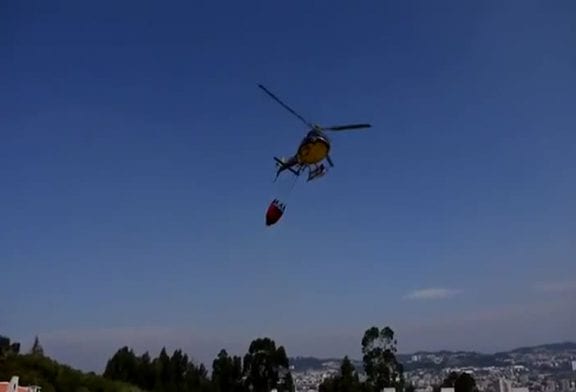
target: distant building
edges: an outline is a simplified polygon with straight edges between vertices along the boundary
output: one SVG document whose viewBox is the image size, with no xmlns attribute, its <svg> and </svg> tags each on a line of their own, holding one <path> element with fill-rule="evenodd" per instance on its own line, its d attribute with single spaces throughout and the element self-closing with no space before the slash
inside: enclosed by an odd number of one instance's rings
<svg viewBox="0 0 576 392">
<path fill-rule="evenodd" d="M 565 391 L 567 392 L 571 390 L 572 384 L 571 386 L 571 381 L 568 379 L 564 379 L 560 381 L 561 389 L 561 391 Z"/>
<path fill-rule="evenodd" d="M 529 389 L 526 387 L 514 387 L 512 381 L 505 378 L 499 378 L 497 382 L 496 388 L 490 388 L 491 390 L 495 390 L 498 392 L 529 392 Z"/>
<path fill-rule="evenodd" d="M 498 392 L 513 392 L 512 389 L 512 382 L 509 380 L 503 378 L 499 378 L 501 379 L 498 379 Z"/>
<path fill-rule="evenodd" d="M 512 392 L 529 392 L 529 389 L 526 387 L 513 387 L 512 390 Z"/>
<path fill-rule="evenodd" d="M 38 386 L 19 386 L 19 376 L 13 376 L 9 382 L 0 382 L 0 392 L 41 392 L 41 388 Z"/>
</svg>

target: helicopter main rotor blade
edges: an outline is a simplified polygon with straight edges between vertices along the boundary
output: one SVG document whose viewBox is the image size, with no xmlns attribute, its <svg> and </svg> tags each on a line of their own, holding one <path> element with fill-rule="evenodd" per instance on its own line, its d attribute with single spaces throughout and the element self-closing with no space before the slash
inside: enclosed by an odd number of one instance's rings
<svg viewBox="0 0 576 392">
<path fill-rule="evenodd" d="M 312 128 L 315 127 L 305 119 L 299 114 L 287 105 L 271 92 L 262 85 L 260 83 L 258 86 L 264 91 L 273 99 L 290 112 L 298 118 L 309 127 Z"/>
<path fill-rule="evenodd" d="M 349 130 L 356 129 L 369 128 L 372 126 L 369 124 L 352 124 L 348 125 L 336 126 L 323 128 L 321 128 L 325 130 L 336 131 Z"/>
</svg>

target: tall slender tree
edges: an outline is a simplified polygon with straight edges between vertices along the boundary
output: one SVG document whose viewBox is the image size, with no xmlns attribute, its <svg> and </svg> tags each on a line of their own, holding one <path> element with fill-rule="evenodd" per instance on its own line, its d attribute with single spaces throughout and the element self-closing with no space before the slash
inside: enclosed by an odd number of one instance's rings
<svg viewBox="0 0 576 392">
<path fill-rule="evenodd" d="M 233 357 L 229 356 L 226 350 L 222 349 L 219 353 L 217 357 L 213 362 L 212 367 L 212 382 L 215 392 L 238 392 L 242 391 L 242 367 L 241 358 L 235 356 Z"/>
<path fill-rule="evenodd" d="M 275 342 L 271 339 L 266 337 L 257 339 L 251 342 L 248 352 L 244 358 L 244 364 L 243 373 L 245 381 L 245 385 L 253 392 L 268 392 L 272 389 L 276 389 L 280 392 L 292 392 L 294 388 L 291 374 L 289 368 L 289 362 L 284 348 L 281 346 L 277 348 Z"/>
<path fill-rule="evenodd" d="M 365 331 L 362 341 L 362 348 L 364 368 L 367 378 L 368 386 L 374 391 L 378 392 L 387 387 L 393 387 L 397 389 L 402 390 L 404 386 L 403 366 L 398 362 L 396 357 L 397 349 L 397 341 L 391 328 L 387 326 L 381 329 L 374 326 Z"/>
</svg>

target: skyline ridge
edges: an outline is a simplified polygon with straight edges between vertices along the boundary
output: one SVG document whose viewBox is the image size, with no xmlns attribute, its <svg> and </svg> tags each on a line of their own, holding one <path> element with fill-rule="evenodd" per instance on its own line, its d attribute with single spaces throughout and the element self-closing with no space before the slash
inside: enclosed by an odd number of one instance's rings
<svg viewBox="0 0 576 392">
<path fill-rule="evenodd" d="M 576 350 L 576 341 L 571 341 L 567 340 L 565 341 L 561 341 L 548 343 L 544 343 L 526 346 L 521 346 L 507 350 L 487 352 L 472 350 L 446 350 L 442 349 L 436 350 L 421 350 L 406 352 L 398 352 L 396 356 L 410 356 L 420 354 L 433 354 L 442 353 L 455 354 L 464 353 L 488 355 L 494 355 L 511 353 L 526 350 L 532 350 L 540 348 L 558 349 L 560 346 L 562 350 L 566 348 Z M 329 357 L 303 356 L 288 356 L 295 359 L 302 358 L 311 358 L 321 360 L 335 360 L 343 358 Z M 354 358 L 348 357 L 352 360 L 359 360 Z"/>
</svg>

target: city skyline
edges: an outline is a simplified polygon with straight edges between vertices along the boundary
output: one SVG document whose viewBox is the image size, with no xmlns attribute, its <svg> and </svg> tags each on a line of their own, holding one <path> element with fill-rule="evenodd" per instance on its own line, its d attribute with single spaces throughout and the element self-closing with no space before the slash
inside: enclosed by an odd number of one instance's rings
<svg viewBox="0 0 576 392">
<path fill-rule="evenodd" d="M 260 337 L 270 337 L 285 347 L 290 357 L 341 358 L 346 355 L 355 359 L 361 358 L 360 341 L 365 328 L 361 327 L 356 331 L 336 333 L 329 331 L 323 336 L 319 332 L 305 333 L 263 333 L 242 337 L 233 337 L 233 332 L 219 337 L 217 333 L 195 334 L 192 328 L 181 327 L 177 328 L 149 326 L 102 329 L 66 330 L 39 335 L 42 345 L 54 358 L 74 365 L 84 370 L 102 370 L 107 360 L 119 347 L 128 346 L 139 355 L 147 351 L 155 356 L 164 345 L 169 352 L 180 348 L 208 367 L 221 349 L 226 349 L 230 354 L 241 355 L 246 352 L 251 340 Z M 560 301 L 555 308 L 549 305 L 544 309 L 530 313 L 525 309 L 503 309 L 499 312 L 480 315 L 469 315 L 458 322 L 453 318 L 431 326 L 407 323 L 403 326 L 389 324 L 395 331 L 398 342 L 399 353 L 406 354 L 423 351 L 466 351 L 484 353 L 493 353 L 553 343 L 576 342 L 576 336 L 571 328 L 574 319 L 572 310 Z M 548 328 L 536 329 L 525 329 L 526 325 L 546 324 L 548 320 Z M 505 328 L 495 329 L 493 322 L 506 322 Z M 475 342 L 468 338 L 473 334 L 476 338 Z M 502 317 L 502 313 L 509 313 L 509 318 Z M 378 326 L 389 325 L 385 323 L 373 323 Z M 29 340 L 31 345 L 32 337 L 28 337 L 24 344 Z M 561 328 L 555 328 L 554 324 L 560 324 Z M 512 339 L 508 338 L 513 334 L 517 335 Z M 333 331 L 339 331 L 336 325 Z"/>
</svg>

